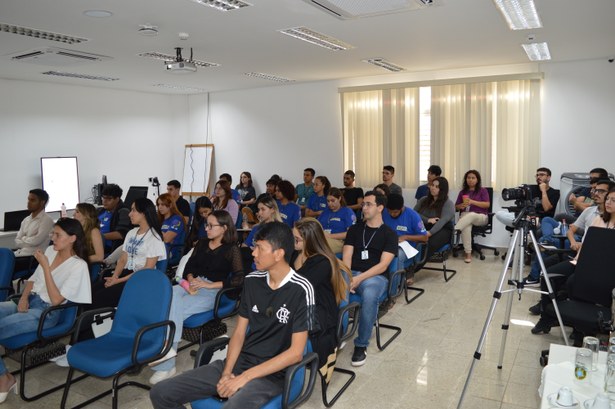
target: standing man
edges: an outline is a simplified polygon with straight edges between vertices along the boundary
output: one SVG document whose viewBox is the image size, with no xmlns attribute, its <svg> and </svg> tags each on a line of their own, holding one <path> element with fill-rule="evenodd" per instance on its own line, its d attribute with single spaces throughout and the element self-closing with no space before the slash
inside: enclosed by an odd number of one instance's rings
<svg viewBox="0 0 615 409">
<path fill-rule="evenodd" d="M 356 213 L 361 210 L 361 206 L 364 197 L 364 193 L 362 188 L 355 187 L 355 174 L 352 170 L 348 170 L 344 173 L 343 180 L 344 188 L 342 189 L 346 205 Z"/>
<path fill-rule="evenodd" d="M 186 225 L 188 225 L 191 215 L 191 211 L 190 207 L 189 202 L 180 195 L 181 185 L 178 180 L 172 180 L 167 183 L 167 193 L 169 193 L 174 201 L 180 213 L 183 215 Z"/>
<path fill-rule="evenodd" d="M 428 239 L 427 231 L 419 214 L 411 208 L 404 206 L 404 201 L 403 196 L 396 194 L 390 194 L 387 200 L 386 210 L 383 213 L 383 219 L 384 223 L 396 232 L 398 237 L 398 242 L 408 241 L 412 246 L 416 248 L 419 242 L 427 243 Z M 404 250 L 400 248 L 398 251 L 398 258 L 397 269 L 404 269 L 411 265 L 408 259 Z"/>
<path fill-rule="evenodd" d="M 124 239 L 127 233 L 132 227 L 129 217 L 129 209 L 126 208 L 121 198 L 123 191 L 117 184 L 106 184 L 102 193 L 102 207 L 99 211 L 98 217 L 100 224 L 100 229 L 103 236 L 103 240 L 105 256 L 107 256 L 123 244 Z"/>
<path fill-rule="evenodd" d="M 312 168 L 305 168 L 303 174 L 303 179 L 304 183 L 297 185 L 295 190 L 297 195 L 296 203 L 300 206 L 302 212 L 304 212 L 306 206 L 309 199 L 314 193 L 313 188 L 313 181 L 315 174 L 315 170 Z"/>
<path fill-rule="evenodd" d="M 388 286 L 388 280 L 386 275 L 389 265 L 397 253 L 398 241 L 396 233 L 383 223 L 382 213 L 386 205 L 386 196 L 374 191 L 369 191 L 365 194 L 363 204 L 363 220 L 350 227 L 347 233 L 343 249 L 343 262 L 351 267 L 353 278 L 350 291 L 357 294 L 361 297 L 361 312 L 359 320 L 358 335 L 354 342 L 355 346 L 352 361 L 352 366 L 362 366 L 366 360 L 366 351 L 377 317 L 380 297 L 386 293 Z"/>
<path fill-rule="evenodd" d="M 387 185 L 390 189 L 390 193 L 394 193 L 402 195 L 402 191 L 401 187 L 393 182 L 395 172 L 395 168 L 391 165 L 383 166 L 382 177 L 383 183 Z"/>
<path fill-rule="evenodd" d="M 49 195 L 45 190 L 39 189 L 33 189 L 29 191 L 27 202 L 27 210 L 31 212 L 22 222 L 19 230 L 15 239 L 16 249 L 14 253 L 16 257 L 14 271 L 16 272 L 25 270 L 30 267 L 31 257 L 38 249 L 44 251 L 49 243 L 50 239 L 50 234 L 53 228 L 54 223 L 52 219 L 44 210 L 49 199 Z"/>
<path fill-rule="evenodd" d="M 245 277 L 238 318 L 234 332 L 230 340 L 226 359 L 212 362 L 156 384 L 150 391 L 150 398 L 155 409 L 170 409 L 181 408 L 184 403 L 213 396 L 228 399 L 224 408 L 259 408 L 273 397 L 282 393 L 286 367 L 301 362 L 309 331 L 313 330 L 314 318 L 314 290 L 309 281 L 294 271 L 289 265 L 291 255 L 294 250 L 294 240 L 290 227 L 280 222 L 265 223 L 256 234 L 253 255 L 258 270 Z"/>
<path fill-rule="evenodd" d="M 440 166 L 436 165 L 432 165 L 428 168 L 427 175 L 427 183 L 418 187 L 415 196 L 415 198 L 417 201 L 423 197 L 427 196 L 429 193 L 429 187 L 434 179 L 442 175 L 442 170 Z"/>
</svg>

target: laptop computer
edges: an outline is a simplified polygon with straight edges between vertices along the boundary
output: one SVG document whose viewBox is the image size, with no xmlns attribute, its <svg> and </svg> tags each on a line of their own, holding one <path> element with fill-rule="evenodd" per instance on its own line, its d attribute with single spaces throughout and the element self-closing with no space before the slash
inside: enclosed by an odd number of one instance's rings
<svg viewBox="0 0 615 409">
<path fill-rule="evenodd" d="M 19 231 L 22 222 L 31 212 L 27 210 L 20 210 L 18 211 L 12 211 L 4 213 L 4 227 L 0 230 L 6 232 L 15 231 Z"/>
</svg>

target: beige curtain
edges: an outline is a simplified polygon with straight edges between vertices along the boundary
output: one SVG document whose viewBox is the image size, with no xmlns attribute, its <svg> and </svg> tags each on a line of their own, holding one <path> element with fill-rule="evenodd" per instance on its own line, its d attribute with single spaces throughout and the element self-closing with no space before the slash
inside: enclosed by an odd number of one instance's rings
<svg viewBox="0 0 615 409">
<path fill-rule="evenodd" d="M 381 174 L 383 165 L 393 165 L 396 169 L 395 182 L 404 187 L 418 184 L 419 120 L 419 97 L 418 88 L 402 88 L 371 91 L 351 92 L 342 93 L 342 103 L 344 127 L 344 160 L 345 168 L 354 170 L 357 176 L 357 185 L 369 189 L 381 182 Z"/>
</svg>

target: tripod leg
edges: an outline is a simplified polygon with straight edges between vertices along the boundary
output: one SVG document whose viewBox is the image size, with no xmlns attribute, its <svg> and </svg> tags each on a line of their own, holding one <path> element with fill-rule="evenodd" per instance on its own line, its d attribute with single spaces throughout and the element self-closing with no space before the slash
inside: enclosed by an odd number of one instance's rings
<svg viewBox="0 0 615 409">
<path fill-rule="evenodd" d="M 498 301 L 501 297 L 502 293 L 502 289 L 506 280 L 506 276 L 508 272 L 508 268 L 511 263 L 512 257 L 515 252 L 515 246 L 521 234 L 519 230 L 516 230 L 510 243 L 503 269 L 499 279 L 497 287 L 493 294 L 493 298 L 491 304 L 476 350 L 473 355 L 473 359 L 457 406 L 457 409 L 461 408 L 476 362 L 481 359 L 481 353 L 484 346 L 484 342 L 491 322 L 493 318 L 494 312 Z"/>
<path fill-rule="evenodd" d="M 508 331 L 510 324 L 510 319 L 512 306 L 513 296 L 513 291 L 511 290 L 508 294 L 507 304 L 506 309 L 504 321 L 501 328 L 503 332 L 502 335 L 499 358 L 498 363 L 498 369 L 502 369 L 504 355 L 507 339 Z"/>
<path fill-rule="evenodd" d="M 547 287 L 548 295 L 552 302 L 561 331 L 565 346 L 569 346 L 567 337 L 563 323 L 552 287 L 549 276 L 546 272 L 546 268 L 535 237 L 533 232 L 530 230 L 530 236 L 533 243 L 535 249 L 537 249 L 536 254 L 537 259 L 540 265 L 542 278 L 543 278 Z"/>
</svg>

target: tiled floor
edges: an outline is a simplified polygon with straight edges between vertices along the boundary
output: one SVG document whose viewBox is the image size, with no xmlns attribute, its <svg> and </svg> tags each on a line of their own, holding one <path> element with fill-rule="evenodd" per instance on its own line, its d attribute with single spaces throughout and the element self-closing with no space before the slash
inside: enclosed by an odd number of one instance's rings
<svg viewBox="0 0 615 409">
<path fill-rule="evenodd" d="M 464 264 L 461 258 L 449 260 L 449 267 L 458 269 L 458 274 L 446 284 L 441 273 L 430 271 L 418 272 L 416 285 L 426 289 L 426 293 L 409 306 L 400 298 L 394 307 L 382 320 L 402 327 L 403 333 L 384 351 L 377 351 L 374 338 L 368 350 L 368 359 L 364 366 L 356 369 L 357 379 L 333 407 L 340 409 L 348 408 L 357 409 L 369 408 L 438 409 L 456 408 L 493 299 L 493 295 L 503 268 L 503 261 L 489 254 L 484 262 L 475 258 L 471 264 Z M 476 361 L 463 405 L 464 409 L 503 409 L 538 408 L 540 403 L 537 393 L 540 376 L 539 356 L 541 350 L 548 349 L 550 342 L 562 343 L 561 335 L 555 328 L 551 334 L 536 336 L 529 332 L 538 317 L 530 316 L 527 309 L 539 299 L 538 294 L 525 292 L 520 299 L 514 294 L 511 317 L 512 321 L 504 351 L 503 369 L 497 370 L 502 335 L 500 328 L 506 309 L 506 297 L 497 303 L 492 322 L 484 342 L 481 359 Z M 52 365 L 47 365 L 34 371 L 28 383 L 28 390 L 34 391 L 41 385 L 65 381 L 66 370 Z M 110 386 L 110 380 L 88 379 L 71 388 L 69 403 L 76 404 L 85 398 Z M 24 403 L 14 394 L 2 405 L 3 409 L 24 408 L 58 408 L 62 392 L 57 392 L 36 402 Z M 151 408 L 146 392 L 128 387 L 119 392 L 121 408 Z M 305 409 L 323 408 L 319 383 L 310 400 L 301 407 Z M 349 368 L 353 345 L 349 343 L 337 360 L 341 367 Z M 187 351 L 182 351 L 178 360 L 181 370 L 192 367 L 192 360 Z M 109 408 L 112 400 L 108 397 L 90 406 L 94 408 Z M 147 368 L 136 378 L 145 383 L 151 374 Z M 8 364 L 14 369 L 16 363 L 8 360 Z M 332 388 L 337 384 L 334 376 Z"/>
</svg>

